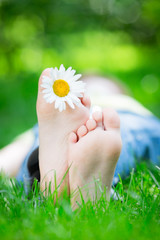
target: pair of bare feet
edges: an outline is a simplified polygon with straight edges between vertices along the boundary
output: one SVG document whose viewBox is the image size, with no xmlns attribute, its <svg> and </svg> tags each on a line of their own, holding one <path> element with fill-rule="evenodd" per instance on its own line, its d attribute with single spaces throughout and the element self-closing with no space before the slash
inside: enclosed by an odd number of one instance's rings
<svg viewBox="0 0 160 240">
<path fill-rule="evenodd" d="M 117 113 L 113 110 L 109 109 L 105 109 L 101 112 L 97 112 L 93 113 L 92 119 L 89 119 L 90 99 L 86 97 L 81 98 L 82 107 L 74 109 L 68 108 L 60 114 L 54 107 L 54 104 L 48 104 L 44 101 L 41 84 L 43 75 L 49 76 L 50 72 L 50 69 L 45 69 L 42 74 L 39 81 L 39 86 L 37 102 L 37 112 L 39 128 L 39 139 L 40 143 L 39 148 L 39 161 L 41 185 L 42 192 L 50 185 L 53 192 L 55 188 L 55 180 L 54 176 L 56 172 L 56 184 L 59 185 L 66 173 L 65 178 L 59 189 L 59 193 L 61 192 L 64 186 L 68 186 L 68 190 L 71 195 L 76 189 L 80 188 L 85 201 L 89 196 L 93 201 L 95 197 L 95 181 L 100 180 L 102 189 L 106 185 L 106 195 L 108 200 L 109 200 L 112 181 L 117 161 L 120 154 L 122 144 L 120 134 L 120 122 Z M 71 200 L 74 209 L 76 206 L 76 201 L 80 202 L 79 194 L 74 194 Z"/>
</svg>

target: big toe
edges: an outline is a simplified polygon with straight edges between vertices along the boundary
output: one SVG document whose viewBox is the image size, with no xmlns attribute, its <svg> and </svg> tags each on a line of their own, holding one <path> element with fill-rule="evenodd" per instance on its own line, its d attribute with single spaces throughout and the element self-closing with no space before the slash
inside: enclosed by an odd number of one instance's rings
<svg viewBox="0 0 160 240">
<path fill-rule="evenodd" d="M 119 130 L 120 128 L 120 119 L 116 111 L 115 110 L 106 108 L 106 109 L 103 110 L 103 121 L 105 129 L 106 130 L 116 130 L 114 129 Z"/>
<path fill-rule="evenodd" d="M 45 84 L 47 84 L 43 78 L 46 77 L 50 78 L 51 77 L 50 73 L 51 69 L 49 68 L 48 68 L 44 70 L 41 75 L 39 79 L 38 85 L 38 89 L 37 104 L 37 112 L 38 116 L 40 116 L 46 114 L 51 113 L 53 108 L 53 103 L 51 104 L 47 104 L 46 100 L 44 98 L 44 92 L 43 94 Z"/>
</svg>

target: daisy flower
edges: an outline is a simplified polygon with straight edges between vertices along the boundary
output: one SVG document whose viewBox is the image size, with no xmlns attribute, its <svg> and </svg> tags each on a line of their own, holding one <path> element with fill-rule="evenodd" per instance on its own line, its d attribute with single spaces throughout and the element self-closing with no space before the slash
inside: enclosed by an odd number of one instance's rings
<svg viewBox="0 0 160 240">
<path fill-rule="evenodd" d="M 81 102 L 79 98 L 83 97 L 82 93 L 84 93 L 85 89 L 85 83 L 81 81 L 77 81 L 81 76 L 81 74 L 75 74 L 76 71 L 71 68 L 73 67 L 69 67 L 66 71 L 62 63 L 59 69 L 59 71 L 57 67 L 53 68 L 51 68 L 50 73 L 50 77 L 46 76 L 43 76 L 41 87 L 45 88 L 41 91 L 45 94 L 43 96 L 47 103 L 51 103 L 55 102 L 55 109 L 59 109 L 60 113 L 61 112 L 66 109 L 66 103 L 73 109 L 74 109 L 76 104 L 77 107 L 81 106 Z"/>
</svg>

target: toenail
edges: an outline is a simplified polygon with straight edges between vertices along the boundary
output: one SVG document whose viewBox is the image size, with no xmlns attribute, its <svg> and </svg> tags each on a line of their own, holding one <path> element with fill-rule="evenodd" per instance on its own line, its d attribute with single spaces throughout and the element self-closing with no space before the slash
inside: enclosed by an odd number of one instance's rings
<svg viewBox="0 0 160 240">
<path fill-rule="evenodd" d="M 96 119 L 99 120 L 100 120 L 102 116 L 102 112 L 96 112 Z"/>
</svg>

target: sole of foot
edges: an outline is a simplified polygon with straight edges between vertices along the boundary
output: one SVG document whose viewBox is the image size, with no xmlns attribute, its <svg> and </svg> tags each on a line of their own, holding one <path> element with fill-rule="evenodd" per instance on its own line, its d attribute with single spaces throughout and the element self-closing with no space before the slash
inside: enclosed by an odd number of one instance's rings
<svg viewBox="0 0 160 240">
<path fill-rule="evenodd" d="M 101 112 L 97 112 L 93 113 L 93 119 L 89 120 L 78 129 L 76 133 L 72 132 L 69 138 L 69 160 L 68 165 L 70 166 L 69 173 L 69 177 L 71 200 L 72 206 L 74 210 L 77 206 L 78 201 L 81 205 L 82 200 L 80 196 L 79 189 L 83 196 L 83 200 L 91 199 L 93 201 L 100 197 L 105 187 L 106 190 L 106 197 L 109 202 L 110 196 L 110 191 L 114 174 L 115 169 L 122 147 L 122 143 L 120 133 L 120 121 L 118 115 L 114 110 L 110 109 L 105 109 Z"/>
<path fill-rule="evenodd" d="M 51 104 L 46 102 L 44 98 L 43 90 L 42 83 L 43 76 L 47 76 L 50 77 L 50 68 L 43 71 L 40 77 L 39 82 L 38 88 L 37 107 L 37 113 L 39 129 L 39 156 L 40 178 L 41 190 L 47 193 L 49 185 L 53 193 L 54 189 L 61 184 L 59 188 L 59 192 L 61 191 L 63 186 L 68 184 L 68 175 L 66 175 L 68 167 L 67 155 L 68 143 L 68 138 L 69 134 L 73 131 L 77 131 L 78 128 L 88 120 L 89 116 L 90 99 L 84 96 L 81 100 L 82 106 L 78 108 L 72 109 L 68 106 L 67 106 L 65 111 L 61 112 L 55 109 L 54 102 Z M 66 174 L 65 180 L 62 180 Z"/>
</svg>

